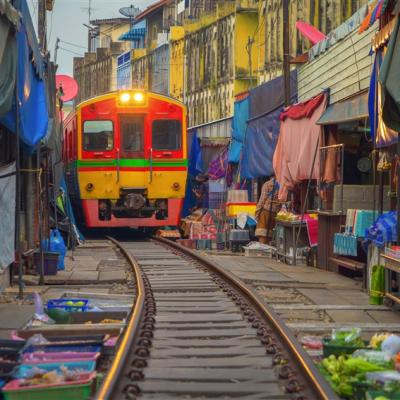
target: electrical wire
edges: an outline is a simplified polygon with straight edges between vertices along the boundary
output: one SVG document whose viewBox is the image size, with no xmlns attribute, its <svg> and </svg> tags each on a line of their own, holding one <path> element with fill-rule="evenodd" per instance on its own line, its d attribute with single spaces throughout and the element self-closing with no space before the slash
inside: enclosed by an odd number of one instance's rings
<svg viewBox="0 0 400 400">
<path fill-rule="evenodd" d="M 59 49 L 67 52 L 78 56 L 80 57 L 84 57 L 84 55 L 80 53 L 75 52 L 65 48 L 61 47 L 59 47 Z"/>
<path fill-rule="evenodd" d="M 87 47 L 83 46 L 73 43 L 65 41 L 60 39 L 60 42 L 71 46 L 83 49 L 85 49 L 86 51 Z"/>
</svg>

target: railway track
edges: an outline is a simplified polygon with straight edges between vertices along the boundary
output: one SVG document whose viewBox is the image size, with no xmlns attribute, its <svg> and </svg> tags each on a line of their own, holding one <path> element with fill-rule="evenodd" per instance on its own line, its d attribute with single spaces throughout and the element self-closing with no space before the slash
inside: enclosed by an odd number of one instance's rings
<svg viewBox="0 0 400 400">
<path fill-rule="evenodd" d="M 97 395 L 97 399 L 208 399 L 224 398 L 257 399 L 326 399 L 333 400 L 338 398 L 316 368 L 309 357 L 270 307 L 236 277 L 195 253 L 172 242 L 160 239 L 143 242 L 118 242 L 112 239 L 132 265 L 136 281 L 137 291 L 135 304 L 127 327 L 112 365 Z"/>
</svg>

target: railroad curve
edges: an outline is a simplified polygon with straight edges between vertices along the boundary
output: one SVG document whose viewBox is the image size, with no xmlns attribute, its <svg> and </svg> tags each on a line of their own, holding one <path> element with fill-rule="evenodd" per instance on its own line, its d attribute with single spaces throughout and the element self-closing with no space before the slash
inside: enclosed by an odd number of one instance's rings
<svg viewBox="0 0 400 400">
<path fill-rule="evenodd" d="M 334 400 L 339 399 L 319 372 L 310 358 L 273 310 L 252 290 L 236 277 L 192 251 L 165 239 L 135 242 L 120 242 L 112 239 L 131 263 L 136 280 L 137 294 L 131 316 L 112 365 L 96 397 L 100 400 L 111 399 L 218 399 L 236 398 L 245 399 L 310 399 Z"/>
</svg>

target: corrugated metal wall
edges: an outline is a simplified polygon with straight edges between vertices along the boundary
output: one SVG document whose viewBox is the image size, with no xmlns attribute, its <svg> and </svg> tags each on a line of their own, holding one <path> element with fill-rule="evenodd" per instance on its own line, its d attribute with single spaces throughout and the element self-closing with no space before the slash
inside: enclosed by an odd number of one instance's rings
<svg viewBox="0 0 400 400">
<path fill-rule="evenodd" d="M 373 59 L 370 53 L 372 38 L 377 30 L 376 25 L 360 35 L 357 28 L 344 39 L 333 46 L 313 60 L 298 69 L 298 95 L 299 101 L 304 101 L 314 96 L 330 86 L 331 90 L 331 104 L 353 95 L 368 88 L 372 69 L 372 63 Z"/>
<path fill-rule="evenodd" d="M 232 118 L 226 118 L 206 124 L 193 127 L 189 128 L 189 131 L 196 130 L 198 138 L 230 138 L 231 136 L 232 122 Z"/>
</svg>

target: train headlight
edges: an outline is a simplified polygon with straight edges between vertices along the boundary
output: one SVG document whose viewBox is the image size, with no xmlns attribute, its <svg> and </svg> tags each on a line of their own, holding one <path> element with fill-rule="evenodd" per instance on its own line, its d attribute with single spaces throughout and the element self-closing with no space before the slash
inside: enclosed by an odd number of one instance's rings
<svg viewBox="0 0 400 400">
<path fill-rule="evenodd" d="M 144 101 L 144 94 L 140 92 L 135 92 L 133 95 L 133 100 L 137 103 L 143 103 Z"/>
<path fill-rule="evenodd" d="M 92 183 L 88 183 L 86 186 L 86 191 L 91 192 L 94 190 L 94 185 Z"/>
<path fill-rule="evenodd" d="M 119 98 L 121 103 L 128 103 L 131 99 L 131 94 L 128 92 L 124 92 L 120 94 Z"/>
<path fill-rule="evenodd" d="M 172 188 L 174 191 L 179 191 L 181 187 L 179 183 L 178 182 L 174 182 L 176 183 L 173 183 Z"/>
</svg>

